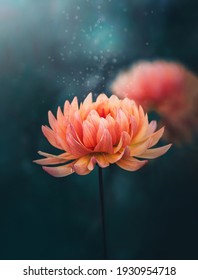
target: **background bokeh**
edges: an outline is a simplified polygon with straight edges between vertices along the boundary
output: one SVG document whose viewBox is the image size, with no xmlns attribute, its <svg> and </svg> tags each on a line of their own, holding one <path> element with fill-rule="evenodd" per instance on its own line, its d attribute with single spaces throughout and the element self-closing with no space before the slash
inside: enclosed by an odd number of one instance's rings
<svg viewBox="0 0 198 280">
<path fill-rule="evenodd" d="M 101 91 L 110 94 L 109 89 L 111 82 L 120 70 L 139 60 L 164 58 L 180 62 L 198 74 L 198 2 L 194 0 L 136 0 L 132 1 L 100 0 L 35 0 L 0 0 L 0 128 L 0 167 L 1 173 L 0 196 L 0 259 L 103 259 L 102 246 L 97 169 L 87 176 L 72 175 L 64 178 L 53 178 L 45 172 L 31 161 L 38 158 L 37 150 L 59 153 L 52 148 L 42 134 L 40 126 L 47 123 L 47 113 L 50 108 L 55 113 L 57 106 L 62 105 L 66 99 L 71 100 L 76 94 L 81 101 L 91 90 L 96 97 Z M 197 142 L 179 147 L 173 146 L 166 155 L 150 162 L 147 166 L 136 172 L 127 172 L 113 165 L 104 170 L 106 224 L 107 232 L 109 259 L 198 259 L 198 184 L 197 175 L 198 153 Z"/>
</svg>

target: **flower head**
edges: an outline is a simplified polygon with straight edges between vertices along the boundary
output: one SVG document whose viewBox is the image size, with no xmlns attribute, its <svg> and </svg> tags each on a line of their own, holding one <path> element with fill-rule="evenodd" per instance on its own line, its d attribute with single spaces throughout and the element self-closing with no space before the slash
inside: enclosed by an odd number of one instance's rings
<svg viewBox="0 0 198 280">
<path fill-rule="evenodd" d="M 59 177 L 66 176 L 75 172 L 80 175 L 85 175 L 91 172 L 94 168 L 96 164 L 103 168 L 115 163 L 120 167 L 129 171 L 135 171 L 142 167 L 148 160 L 138 160 L 137 158 L 151 159 L 162 155 L 169 149 L 171 145 L 150 149 L 159 141 L 164 131 L 164 127 L 156 131 L 156 121 L 148 122 L 148 118 L 141 106 L 138 107 L 135 102 L 127 98 L 120 100 L 114 94 L 109 98 L 104 94 L 100 94 L 94 103 L 92 100 L 92 94 L 89 94 L 80 107 L 76 96 L 71 103 L 65 101 L 63 113 L 58 107 L 56 119 L 49 110 L 49 122 L 51 129 L 47 126 L 42 126 L 42 130 L 49 143 L 64 152 L 59 155 L 54 155 L 42 152 L 37 152 L 45 158 L 34 161 L 38 164 L 44 165 L 43 169 L 53 176 Z M 60 165 L 58 166 L 48 167 L 45 165 Z"/>
<path fill-rule="evenodd" d="M 156 61 L 152 62 L 140 62 L 127 71 L 121 73 L 115 80 L 112 85 L 112 89 L 113 93 L 121 98 L 127 97 L 142 105 L 146 111 L 155 110 L 161 116 L 163 124 L 166 126 L 166 133 L 169 139 L 176 142 L 190 139 L 194 128 L 197 128 L 198 124 L 198 81 L 197 77 L 183 66 L 177 63 L 162 61 Z"/>
</svg>

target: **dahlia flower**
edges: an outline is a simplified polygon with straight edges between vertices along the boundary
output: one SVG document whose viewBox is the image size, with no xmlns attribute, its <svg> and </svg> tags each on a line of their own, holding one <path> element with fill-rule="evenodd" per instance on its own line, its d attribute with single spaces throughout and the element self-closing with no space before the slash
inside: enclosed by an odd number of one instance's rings
<svg viewBox="0 0 198 280">
<path fill-rule="evenodd" d="M 152 159 L 161 156 L 169 149 L 171 145 L 155 148 L 151 148 L 159 141 L 164 131 L 164 127 L 156 131 L 156 121 L 148 122 L 148 118 L 141 106 L 137 106 L 135 102 L 127 98 L 120 100 L 114 94 L 109 98 L 104 94 L 100 94 L 93 103 L 91 92 L 79 107 L 77 97 L 74 98 L 72 102 L 66 101 L 64 105 L 64 111 L 58 108 L 56 117 L 49 111 L 48 115 L 50 127 L 46 126 L 42 126 L 43 133 L 51 145 L 63 151 L 60 155 L 55 155 L 46 153 L 39 151 L 38 153 L 46 158 L 34 161 L 38 164 L 43 165 L 43 169 L 50 174 L 56 177 L 60 177 L 69 175 L 75 172 L 80 175 L 85 175 L 91 172 L 94 168 L 96 164 L 103 168 L 115 163 L 120 167 L 129 171 L 136 171 L 148 162 L 146 159 Z M 45 165 L 60 165 L 51 167 Z M 145 159 L 140 160 L 136 158 Z"/>
<path fill-rule="evenodd" d="M 183 66 L 177 63 L 162 61 L 155 61 L 153 62 L 139 62 L 127 71 L 120 73 L 113 83 L 111 89 L 114 94 L 121 98 L 127 97 L 142 105 L 146 111 L 155 110 L 162 117 L 162 122 L 166 127 L 166 135 L 171 141 L 180 142 L 183 140 L 190 140 L 193 132 L 198 126 L 198 81 L 197 77 Z"/>
</svg>

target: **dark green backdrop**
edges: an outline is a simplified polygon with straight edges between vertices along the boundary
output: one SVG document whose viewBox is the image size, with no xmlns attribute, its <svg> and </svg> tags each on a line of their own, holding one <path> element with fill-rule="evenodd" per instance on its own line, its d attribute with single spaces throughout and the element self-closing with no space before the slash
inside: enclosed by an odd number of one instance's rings
<svg viewBox="0 0 198 280">
<path fill-rule="evenodd" d="M 0 170 L 1 174 L 0 195 L 0 259 L 102 259 L 100 214 L 97 170 L 86 176 L 73 175 L 63 178 L 54 178 L 43 172 L 40 167 L 31 162 L 38 157 L 37 150 L 56 152 L 45 139 L 40 129 L 41 124 L 47 124 L 47 112 L 50 108 L 54 113 L 58 105 L 63 105 L 65 99 L 71 100 L 75 94 L 81 100 L 91 91 L 96 95 L 103 91 L 110 94 L 109 87 L 112 80 L 121 69 L 140 59 L 172 59 L 180 62 L 198 74 L 198 2 L 194 0 L 144 0 L 124 1 L 46 0 L 38 1 L 0 0 L 0 7 L 0 136 Z M 139 171 L 130 173 L 113 166 L 104 170 L 106 220 L 109 258 L 114 259 L 198 259 L 198 223 L 197 144 L 195 140 L 192 145 L 180 147 L 173 146 L 165 156 L 152 161 Z"/>
</svg>

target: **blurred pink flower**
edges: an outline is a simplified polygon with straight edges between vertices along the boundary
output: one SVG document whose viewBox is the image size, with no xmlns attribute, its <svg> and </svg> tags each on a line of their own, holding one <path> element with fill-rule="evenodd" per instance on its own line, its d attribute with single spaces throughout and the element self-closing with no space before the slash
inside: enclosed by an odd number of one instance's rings
<svg viewBox="0 0 198 280">
<path fill-rule="evenodd" d="M 47 126 L 42 126 L 42 130 L 45 136 L 52 146 L 64 151 L 59 155 L 54 155 L 42 152 L 38 153 L 46 158 L 34 161 L 38 164 L 44 165 L 43 169 L 50 174 L 56 177 L 60 177 L 69 175 L 75 172 L 80 175 L 85 175 L 91 172 L 97 163 L 100 167 L 104 168 L 114 163 L 125 170 L 132 171 L 136 171 L 148 162 L 145 160 L 139 160 L 136 158 L 152 159 L 160 156 L 167 152 L 171 145 L 150 149 L 156 145 L 163 134 L 164 127 L 156 131 L 156 121 L 148 122 L 148 118 L 141 106 L 137 106 L 135 102 L 126 98 L 121 100 L 113 94 L 109 99 L 105 94 L 100 94 L 94 103 L 92 100 L 92 94 L 89 94 L 85 100 L 79 107 L 77 98 L 75 97 L 72 102 L 66 101 L 63 112 L 58 108 L 56 117 L 49 111 L 48 117 L 51 128 Z M 45 165 L 60 165 L 58 166 L 49 167 Z"/>
<path fill-rule="evenodd" d="M 198 81 L 197 77 L 183 66 L 177 63 L 162 61 L 148 62 L 139 62 L 127 71 L 120 73 L 113 83 L 111 88 L 114 94 L 121 98 L 127 97 L 142 105 L 146 111 L 155 110 L 161 117 L 163 123 L 166 127 L 166 136 L 171 140 L 177 142 L 186 141 L 190 140 L 194 131 L 196 131 L 198 124 Z"/>
</svg>

